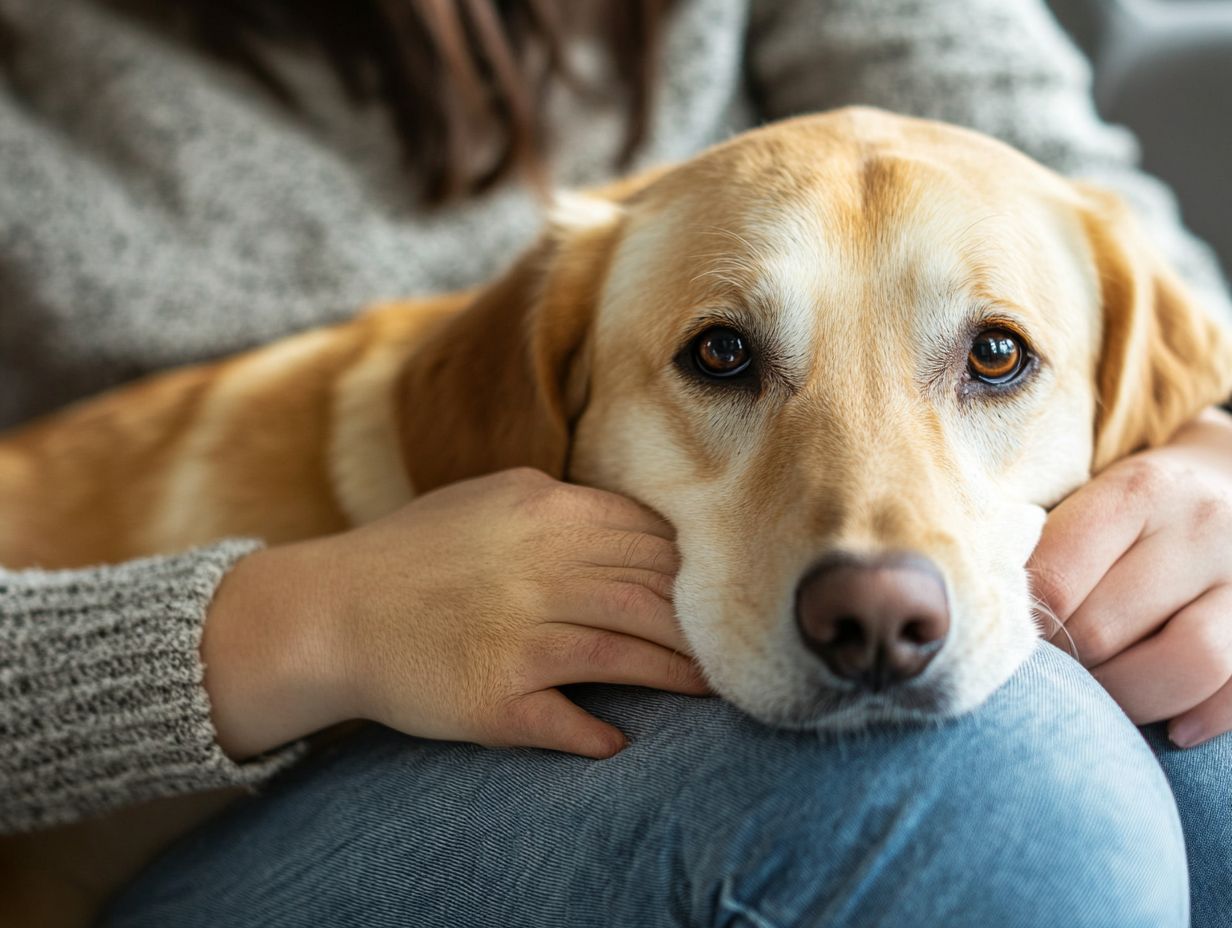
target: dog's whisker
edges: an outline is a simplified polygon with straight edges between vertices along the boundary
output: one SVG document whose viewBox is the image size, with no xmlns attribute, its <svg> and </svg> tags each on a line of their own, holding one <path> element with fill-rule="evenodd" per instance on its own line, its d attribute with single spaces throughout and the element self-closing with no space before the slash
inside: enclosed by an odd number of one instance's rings
<svg viewBox="0 0 1232 928">
<path fill-rule="evenodd" d="M 1070 656 L 1077 660 L 1079 659 L 1079 652 L 1075 641 L 1065 624 L 1046 603 L 1037 597 L 1032 596 L 1032 602 L 1035 612 L 1047 619 L 1055 626 L 1056 630 L 1062 632 L 1068 642 Z"/>
</svg>

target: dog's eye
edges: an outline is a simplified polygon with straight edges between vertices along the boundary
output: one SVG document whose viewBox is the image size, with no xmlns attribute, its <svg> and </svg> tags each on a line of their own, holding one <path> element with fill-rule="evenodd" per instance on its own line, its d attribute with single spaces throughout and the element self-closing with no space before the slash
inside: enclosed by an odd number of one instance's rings
<svg viewBox="0 0 1232 928">
<path fill-rule="evenodd" d="M 1026 366 L 1027 352 L 1020 338 L 1006 329 L 992 328 L 980 332 L 972 342 L 968 355 L 968 370 L 972 378 L 988 384 L 1003 385 L 1015 380 Z"/>
<path fill-rule="evenodd" d="M 752 354 L 744 337 L 737 330 L 724 326 L 714 326 L 702 332 L 693 342 L 693 356 L 699 370 L 709 376 L 719 378 L 728 378 L 736 376 L 748 368 L 752 359 Z"/>
</svg>

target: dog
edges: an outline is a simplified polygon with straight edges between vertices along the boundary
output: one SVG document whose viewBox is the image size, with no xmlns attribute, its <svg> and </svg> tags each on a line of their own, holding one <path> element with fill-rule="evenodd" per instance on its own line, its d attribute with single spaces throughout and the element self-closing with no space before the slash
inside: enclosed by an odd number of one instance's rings
<svg viewBox="0 0 1232 928">
<path fill-rule="evenodd" d="M 0 438 L 0 564 L 62 569 L 175 551 L 228 536 L 258 536 L 273 544 L 329 533 L 388 514 L 422 491 L 517 465 L 629 495 L 663 513 L 675 527 L 682 561 L 673 596 L 682 629 L 714 690 L 760 720 L 782 727 L 843 729 L 885 720 L 938 719 L 974 709 L 1022 664 L 1038 635 L 1025 565 L 1050 507 L 1118 457 L 1161 442 L 1201 409 L 1232 394 L 1232 337 L 1199 309 L 1114 196 L 1058 176 L 1003 144 L 967 130 L 858 107 L 774 124 L 732 139 L 681 165 L 559 200 L 541 240 L 494 283 L 471 292 L 381 305 L 343 325 L 312 331 L 231 359 L 155 376 L 55 414 Z M 12 850 L 8 862 L 36 859 Z"/>
</svg>

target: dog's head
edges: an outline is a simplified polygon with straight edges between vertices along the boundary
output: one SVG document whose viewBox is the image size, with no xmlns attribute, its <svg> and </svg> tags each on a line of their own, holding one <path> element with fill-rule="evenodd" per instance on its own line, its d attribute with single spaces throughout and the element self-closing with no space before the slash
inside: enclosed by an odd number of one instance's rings
<svg viewBox="0 0 1232 928">
<path fill-rule="evenodd" d="M 416 490 L 521 463 L 630 495 L 659 510 L 675 524 L 682 561 L 674 596 L 679 620 L 713 687 L 749 712 L 776 725 L 843 727 L 883 718 L 934 717 L 964 711 L 986 698 L 1026 657 L 1036 634 L 1025 566 L 1049 508 L 1101 467 L 1137 448 L 1161 442 L 1186 419 L 1232 390 L 1232 342 L 1195 307 L 1113 197 L 1070 183 L 996 141 L 960 129 L 859 109 L 785 122 L 738 137 L 674 169 L 564 203 L 541 244 L 430 342 L 406 376 L 419 404 L 408 413 L 409 468 Z"/>
</svg>

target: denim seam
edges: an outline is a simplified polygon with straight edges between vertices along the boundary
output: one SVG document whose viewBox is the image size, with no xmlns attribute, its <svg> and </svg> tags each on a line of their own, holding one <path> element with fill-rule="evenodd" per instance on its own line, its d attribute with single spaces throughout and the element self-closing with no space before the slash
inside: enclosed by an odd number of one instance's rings
<svg viewBox="0 0 1232 928">
<path fill-rule="evenodd" d="M 751 922 L 755 928 L 782 928 L 778 923 L 767 918 L 759 912 L 736 898 L 733 887 L 733 878 L 729 877 L 723 881 L 720 903 L 722 909 L 726 912 L 742 916 Z"/>
</svg>

